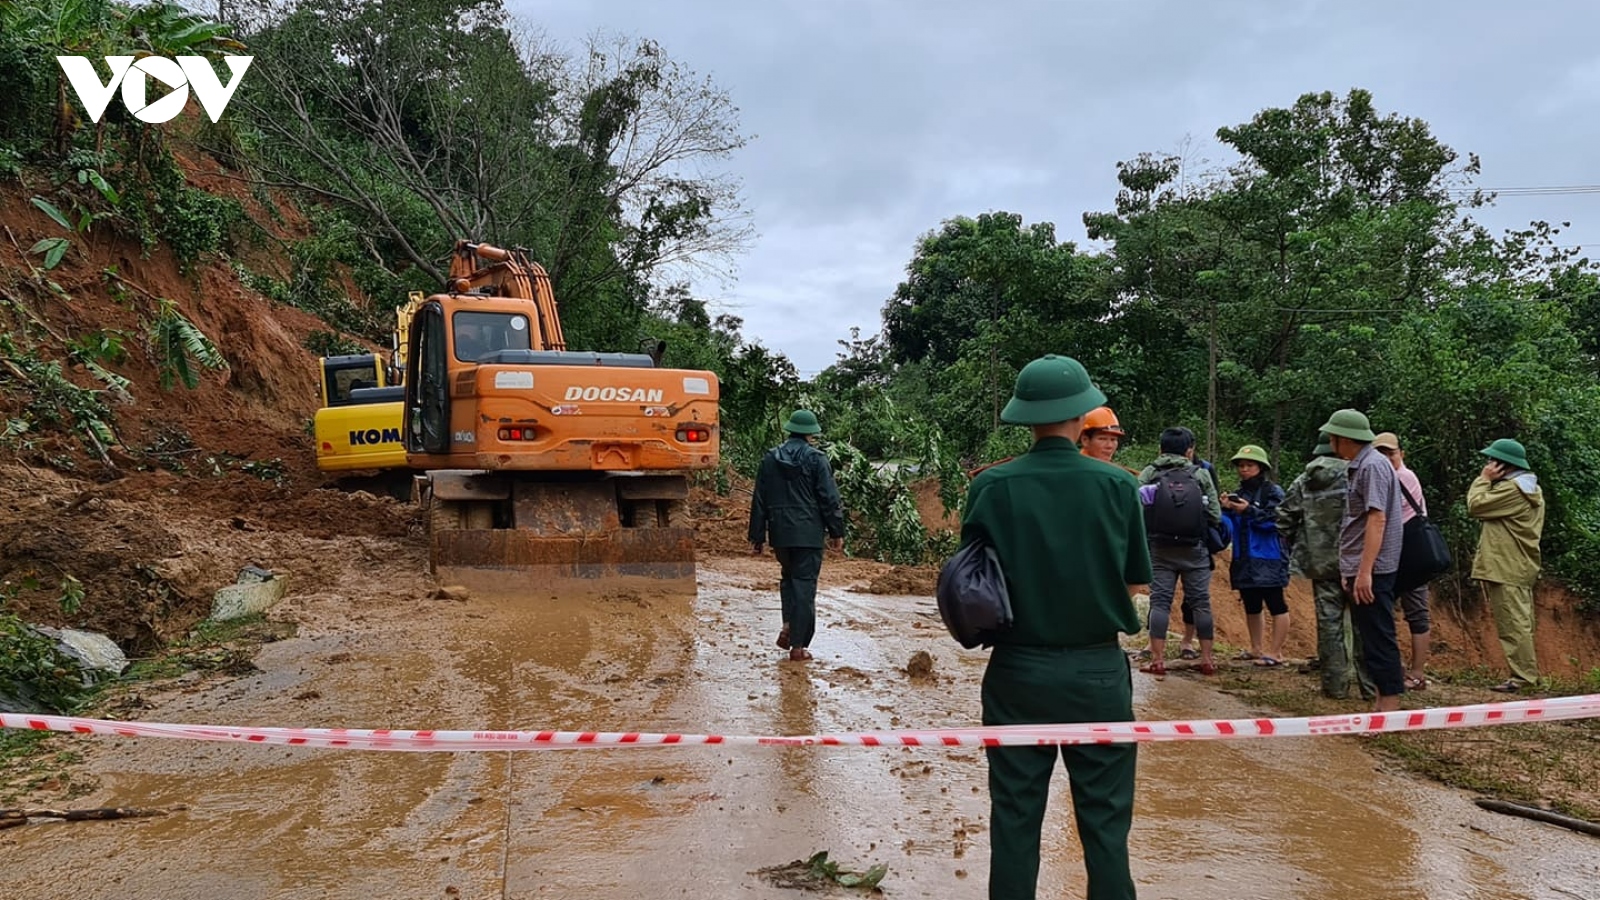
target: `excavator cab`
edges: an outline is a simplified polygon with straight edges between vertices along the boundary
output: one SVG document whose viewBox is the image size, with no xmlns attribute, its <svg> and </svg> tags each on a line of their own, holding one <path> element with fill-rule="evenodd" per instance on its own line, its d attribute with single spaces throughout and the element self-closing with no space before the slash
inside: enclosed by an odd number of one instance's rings
<svg viewBox="0 0 1600 900">
<path fill-rule="evenodd" d="M 718 385 L 714 372 L 661 369 L 650 354 L 567 351 L 547 274 L 519 252 L 459 243 L 447 290 L 417 303 L 407 338 L 403 430 L 408 465 L 428 472 L 418 479 L 418 494 L 429 516 L 430 568 L 440 580 L 492 595 L 573 581 L 601 591 L 628 580 L 644 579 L 650 588 L 670 583 L 690 594 L 694 588 L 694 532 L 688 520 L 688 472 L 713 468 L 718 462 Z"/>
</svg>

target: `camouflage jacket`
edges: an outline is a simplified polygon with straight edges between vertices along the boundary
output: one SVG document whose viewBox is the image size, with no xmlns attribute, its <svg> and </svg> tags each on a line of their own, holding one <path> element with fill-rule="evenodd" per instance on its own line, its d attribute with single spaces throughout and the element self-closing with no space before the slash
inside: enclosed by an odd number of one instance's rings
<svg viewBox="0 0 1600 900">
<path fill-rule="evenodd" d="M 1286 498 L 1278 509 L 1277 527 L 1286 547 L 1290 549 L 1290 574 L 1317 580 L 1337 580 L 1339 576 L 1339 533 L 1345 505 L 1347 462 L 1334 457 L 1318 457 L 1312 461 L 1288 488 Z"/>
</svg>

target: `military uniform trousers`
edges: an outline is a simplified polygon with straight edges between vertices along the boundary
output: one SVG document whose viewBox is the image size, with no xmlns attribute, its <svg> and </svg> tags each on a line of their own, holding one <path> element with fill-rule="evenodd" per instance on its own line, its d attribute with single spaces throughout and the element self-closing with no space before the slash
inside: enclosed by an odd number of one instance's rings
<svg viewBox="0 0 1600 900">
<path fill-rule="evenodd" d="M 1130 743 L 1086 746 L 988 748 L 992 850 L 989 886 L 991 900 L 1033 900 L 1040 866 L 1041 830 L 1058 753 L 1067 769 L 1078 835 L 1083 848 L 1090 900 L 1132 900 L 1136 895 L 1129 864 L 1128 839 L 1133 815 L 1137 745 Z M 1114 641 L 1088 648 L 997 646 L 993 651 L 982 685 L 983 724 L 996 725 L 1132 721 L 1132 677 L 1125 653 Z"/>
<path fill-rule="evenodd" d="M 1326 696 L 1336 699 L 1347 699 L 1351 680 L 1356 682 L 1362 698 L 1370 700 L 1375 696 L 1376 688 L 1365 667 L 1360 637 L 1351 620 L 1350 606 L 1353 602 L 1337 579 L 1317 579 L 1312 582 L 1317 622 L 1319 659 L 1322 691 Z"/>
<path fill-rule="evenodd" d="M 824 557 L 824 548 L 796 547 L 773 547 L 773 553 L 780 565 L 780 593 L 783 622 L 789 626 L 790 643 L 792 648 L 808 648 L 814 636 L 816 624 L 815 602 L 818 580 Z"/>
</svg>

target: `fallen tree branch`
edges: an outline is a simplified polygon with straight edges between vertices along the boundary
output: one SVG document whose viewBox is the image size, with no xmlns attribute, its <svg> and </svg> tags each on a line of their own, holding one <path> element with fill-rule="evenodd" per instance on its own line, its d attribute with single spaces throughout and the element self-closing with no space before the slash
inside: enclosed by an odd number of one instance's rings
<svg viewBox="0 0 1600 900">
<path fill-rule="evenodd" d="M 1542 809 L 1503 801 L 1488 799 L 1476 799 L 1476 805 L 1486 810 L 1556 825 L 1600 838 L 1600 824 L 1586 820 L 1568 816 Z"/>
<path fill-rule="evenodd" d="M 43 808 L 0 809 L 0 830 L 25 825 L 30 818 L 53 818 L 71 821 L 111 820 L 133 818 L 147 818 L 167 815 L 171 812 L 187 809 L 186 805 L 180 805 L 167 809 L 149 808 L 105 807 L 74 810 L 62 810 Z"/>
</svg>

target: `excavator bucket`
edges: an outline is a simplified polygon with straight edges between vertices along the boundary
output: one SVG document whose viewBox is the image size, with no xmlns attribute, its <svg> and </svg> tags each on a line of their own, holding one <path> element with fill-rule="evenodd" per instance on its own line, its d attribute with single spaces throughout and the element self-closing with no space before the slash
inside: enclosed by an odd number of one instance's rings
<svg viewBox="0 0 1600 900">
<path fill-rule="evenodd" d="M 512 476 L 439 477 L 435 472 L 429 505 L 431 569 L 441 584 L 461 585 L 478 596 L 515 597 L 575 593 L 609 593 L 626 590 L 692 595 L 695 590 L 694 530 L 687 521 L 687 480 L 681 476 L 610 477 L 597 480 L 534 480 Z"/>
</svg>

